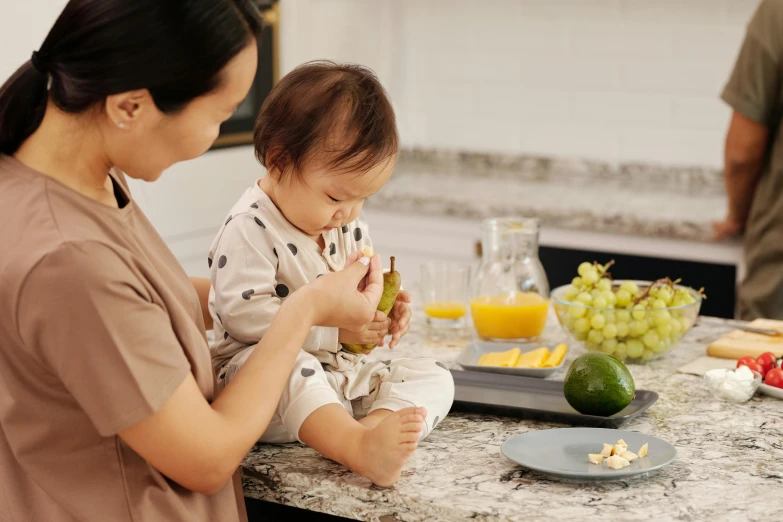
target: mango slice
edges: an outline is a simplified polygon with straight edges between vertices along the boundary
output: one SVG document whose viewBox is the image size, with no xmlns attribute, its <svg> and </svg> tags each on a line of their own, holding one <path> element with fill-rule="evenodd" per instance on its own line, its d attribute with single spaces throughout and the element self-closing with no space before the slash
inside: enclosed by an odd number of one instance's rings
<svg viewBox="0 0 783 522">
<path fill-rule="evenodd" d="M 558 366 L 562 361 L 567 351 L 567 344 L 560 344 L 553 350 L 547 359 L 542 366 L 543 368 L 554 367 Z"/>
<path fill-rule="evenodd" d="M 505 352 L 493 352 L 482 355 L 478 362 L 478 366 L 491 366 L 514 367 L 520 356 L 520 348 L 514 348 Z"/>
<path fill-rule="evenodd" d="M 544 347 L 532 351 L 521 354 L 515 365 L 517 368 L 540 368 L 549 357 L 550 356 L 548 348 Z"/>
</svg>

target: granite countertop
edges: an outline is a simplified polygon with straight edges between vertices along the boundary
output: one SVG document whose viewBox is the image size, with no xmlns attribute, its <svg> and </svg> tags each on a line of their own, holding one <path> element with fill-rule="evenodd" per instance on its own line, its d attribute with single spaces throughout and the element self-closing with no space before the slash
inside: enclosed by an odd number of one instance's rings
<svg viewBox="0 0 783 522">
<path fill-rule="evenodd" d="M 622 429 L 654 435 L 675 445 L 680 455 L 674 463 L 648 476 L 610 483 L 575 483 L 553 479 L 515 465 L 500 454 L 500 443 L 513 435 L 562 425 L 475 414 L 452 414 L 419 446 L 394 489 L 372 487 L 369 481 L 318 455 L 314 450 L 300 445 L 257 445 L 243 462 L 244 496 L 359 520 L 421 522 L 427 521 L 586 520 L 768 520 L 769 514 L 783 510 L 783 401 L 759 395 L 742 405 L 714 400 L 699 377 L 677 373 L 675 369 L 705 354 L 705 345 L 730 329 L 720 320 L 702 320 L 671 353 L 645 366 L 629 366 L 638 388 L 656 391 L 661 396 L 648 412 L 624 425 Z M 424 324 L 423 314 L 417 309 L 410 333 L 396 350 L 377 349 L 371 357 L 433 357 L 451 365 L 468 340 L 453 334 L 434 336 Z M 563 335 L 552 319 L 543 336 L 558 341 Z M 576 357 L 582 350 L 574 345 L 567 358 Z M 562 371 L 551 378 L 563 379 Z"/>
<path fill-rule="evenodd" d="M 536 216 L 548 227 L 710 242 L 712 236 L 711 222 L 724 217 L 727 203 L 721 172 L 715 169 L 695 167 L 669 167 L 639 164 L 609 164 L 590 161 L 421 150 L 401 151 L 394 176 L 381 192 L 368 201 L 367 209 L 477 219 L 505 215 Z"/>
</svg>

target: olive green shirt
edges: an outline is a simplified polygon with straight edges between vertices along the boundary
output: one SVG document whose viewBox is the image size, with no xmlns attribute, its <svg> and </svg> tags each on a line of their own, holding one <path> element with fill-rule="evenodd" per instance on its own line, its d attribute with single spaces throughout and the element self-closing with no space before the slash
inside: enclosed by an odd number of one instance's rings
<svg viewBox="0 0 783 522">
<path fill-rule="evenodd" d="M 770 136 L 767 154 L 754 196 L 746 229 L 745 242 L 747 276 L 740 290 L 740 308 L 743 318 L 751 319 L 756 317 L 783 318 L 783 137 L 779 131 L 783 106 L 783 70 L 780 63 L 783 58 L 783 0 L 763 0 L 747 27 L 747 32 L 731 76 L 722 93 L 722 99 L 738 113 L 769 128 Z"/>
</svg>

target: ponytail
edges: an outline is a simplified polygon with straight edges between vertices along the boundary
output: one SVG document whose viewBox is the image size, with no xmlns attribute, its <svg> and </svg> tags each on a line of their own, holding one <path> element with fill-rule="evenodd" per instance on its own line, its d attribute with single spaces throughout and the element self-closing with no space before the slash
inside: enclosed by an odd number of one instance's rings
<svg viewBox="0 0 783 522">
<path fill-rule="evenodd" d="M 0 89 L 0 154 L 13 155 L 25 140 L 35 132 L 43 119 L 46 108 L 48 96 L 48 75 L 40 73 L 29 60 L 17 70 L 5 83 Z"/>
<path fill-rule="evenodd" d="M 0 88 L 0 154 L 12 154 L 40 127 L 49 99 L 61 112 L 79 114 L 104 101 L 108 96 L 138 89 L 148 89 L 158 109 L 165 113 L 177 112 L 194 99 L 212 91 L 220 84 L 220 74 L 225 65 L 260 34 L 263 20 L 254 0 L 69 0 L 38 51 Z"/>
</svg>

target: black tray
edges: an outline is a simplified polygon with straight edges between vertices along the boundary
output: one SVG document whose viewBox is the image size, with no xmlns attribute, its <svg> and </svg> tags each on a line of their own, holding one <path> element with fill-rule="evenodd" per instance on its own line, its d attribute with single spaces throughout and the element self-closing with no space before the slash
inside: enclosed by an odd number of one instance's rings
<svg viewBox="0 0 783 522">
<path fill-rule="evenodd" d="M 624 410 L 610 417 L 605 417 L 580 414 L 569 405 L 563 394 L 563 381 L 470 371 L 451 371 L 455 382 L 455 399 L 451 411 L 492 414 L 557 423 L 593 427 L 618 428 L 629 420 L 639 415 L 657 401 L 659 395 L 653 391 L 636 390 L 636 397 Z"/>
</svg>

